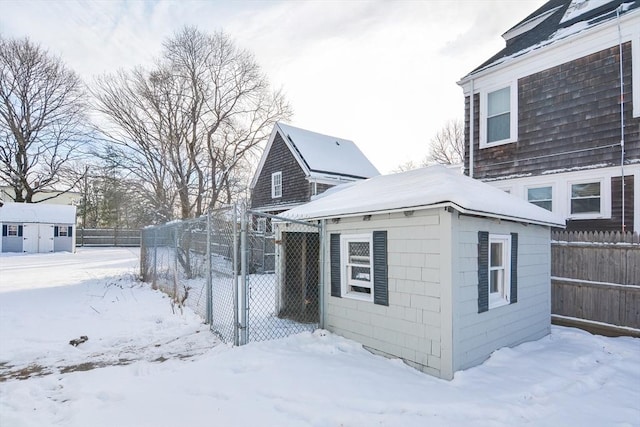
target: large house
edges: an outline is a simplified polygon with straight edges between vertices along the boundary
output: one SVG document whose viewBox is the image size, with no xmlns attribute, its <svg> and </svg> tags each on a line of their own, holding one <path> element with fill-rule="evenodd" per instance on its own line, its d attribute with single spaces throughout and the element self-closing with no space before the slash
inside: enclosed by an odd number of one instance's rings
<svg viewBox="0 0 640 427">
<path fill-rule="evenodd" d="M 276 122 L 251 183 L 251 209 L 257 211 L 274 215 L 310 201 L 315 196 L 334 186 L 372 177 L 380 173 L 352 141 L 305 130 L 282 123 Z M 256 224 L 259 228 L 265 225 Z"/>
<path fill-rule="evenodd" d="M 613 230 L 640 231 L 640 1 L 570 0 L 551 0 L 502 35 L 507 46 L 457 82 L 463 88 L 465 99 L 465 173 L 567 218 L 567 230 Z"/>
</svg>

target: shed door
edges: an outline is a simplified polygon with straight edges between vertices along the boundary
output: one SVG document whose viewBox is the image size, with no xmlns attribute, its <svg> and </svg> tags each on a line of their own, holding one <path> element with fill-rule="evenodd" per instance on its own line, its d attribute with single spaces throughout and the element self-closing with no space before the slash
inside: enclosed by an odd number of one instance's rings
<svg viewBox="0 0 640 427">
<path fill-rule="evenodd" d="M 39 224 L 39 252 L 43 253 L 50 252 L 54 251 L 54 224 Z"/>
<path fill-rule="evenodd" d="M 23 229 L 23 246 L 22 248 L 23 252 L 32 253 L 37 253 L 38 251 L 39 230 L 38 224 L 24 224 Z"/>
</svg>

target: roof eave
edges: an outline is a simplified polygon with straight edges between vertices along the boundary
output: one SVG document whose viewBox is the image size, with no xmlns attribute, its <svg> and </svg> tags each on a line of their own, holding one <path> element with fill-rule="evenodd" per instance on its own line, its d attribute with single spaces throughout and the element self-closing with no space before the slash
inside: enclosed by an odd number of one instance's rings
<svg viewBox="0 0 640 427">
<path fill-rule="evenodd" d="M 494 213 L 475 210 L 465 208 L 453 202 L 448 201 L 427 205 L 408 206 L 396 208 L 374 211 L 362 211 L 324 215 L 312 216 L 304 218 L 290 218 L 293 219 L 307 221 L 313 221 L 325 219 L 346 218 L 355 217 L 365 215 L 375 215 L 395 213 L 413 210 L 418 210 L 435 209 L 449 207 L 467 215 L 473 215 L 510 221 L 552 227 L 565 228 L 567 224 L 540 220 Z"/>
</svg>

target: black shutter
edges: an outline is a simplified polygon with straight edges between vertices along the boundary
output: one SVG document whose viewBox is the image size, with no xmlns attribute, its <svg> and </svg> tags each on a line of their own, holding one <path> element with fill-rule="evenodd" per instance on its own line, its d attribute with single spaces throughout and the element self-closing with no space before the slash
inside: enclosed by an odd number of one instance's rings
<svg viewBox="0 0 640 427">
<path fill-rule="evenodd" d="M 18 236 L 21 237 L 23 236 L 23 225 L 19 225 L 18 228 Z"/>
<path fill-rule="evenodd" d="M 58 226 L 54 226 L 54 237 L 58 237 L 59 235 L 59 228 Z"/>
<path fill-rule="evenodd" d="M 512 304 L 517 302 L 517 275 L 518 253 L 518 233 L 511 233 L 511 257 L 510 298 L 510 303 Z"/>
<path fill-rule="evenodd" d="M 489 293 L 488 261 L 489 243 L 489 233 L 485 231 L 479 231 L 478 234 L 478 313 L 480 313 L 488 311 Z"/>
<path fill-rule="evenodd" d="M 67 236 L 70 237 L 72 237 L 72 228 L 73 228 L 72 226 L 68 226 L 68 232 Z"/>
<path fill-rule="evenodd" d="M 2 226 L 2 236 L 7 236 L 8 232 L 7 226 L 8 225 L 4 224 Z"/>
<path fill-rule="evenodd" d="M 331 296 L 337 297 L 341 297 L 341 273 L 340 246 L 340 234 L 332 233 L 330 236 L 330 265 L 331 273 L 330 271 L 331 287 Z"/>
<path fill-rule="evenodd" d="M 387 255 L 387 231 L 373 231 L 373 248 L 374 294 L 374 302 L 375 304 L 388 306 L 388 278 Z"/>
</svg>

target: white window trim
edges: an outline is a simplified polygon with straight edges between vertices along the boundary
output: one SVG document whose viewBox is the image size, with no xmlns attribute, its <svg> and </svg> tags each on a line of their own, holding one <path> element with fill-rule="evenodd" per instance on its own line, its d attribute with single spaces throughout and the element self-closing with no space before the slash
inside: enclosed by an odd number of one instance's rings
<svg viewBox="0 0 640 427">
<path fill-rule="evenodd" d="M 17 237 L 18 235 L 19 225 L 9 224 L 7 226 L 7 237 Z M 12 232 L 13 230 L 13 234 Z"/>
<path fill-rule="evenodd" d="M 256 232 L 264 234 L 266 231 L 266 218 L 264 217 L 258 217 L 256 221 Z"/>
<path fill-rule="evenodd" d="M 511 275 L 511 235 L 495 234 L 489 234 L 488 263 L 488 281 L 487 286 L 489 286 L 488 292 L 489 298 L 489 309 L 500 307 L 510 303 Z M 504 274 L 503 289 L 496 293 L 491 293 L 491 247 L 493 242 L 499 242 L 503 244 Z"/>
<path fill-rule="evenodd" d="M 551 212 L 557 212 L 556 191 L 555 184 L 551 182 L 547 183 L 537 184 L 530 184 L 524 186 L 524 199 L 530 203 L 531 203 L 528 198 L 528 189 L 536 189 L 540 188 L 551 187 L 551 200 L 552 208 Z"/>
<path fill-rule="evenodd" d="M 280 171 L 272 173 L 271 178 L 271 188 L 272 198 L 278 198 L 282 197 L 282 173 L 283 172 Z M 278 185 L 277 180 L 279 180 L 279 184 Z"/>
<path fill-rule="evenodd" d="M 611 191 L 610 184 L 611 180 L 603 177 L 589 179 L 571 180 L 567 182 L 567 205 L 568 219 L 607 219 L 611 218 L 611 210 L 610 195 Z M 596 183 L 596 182 L 600 184 L 600 212 L 596 213 L 579 213 L 575 214 L 571 212 L 572 190 L 572 185 L 579 184 Z"/>
<path fill-rule="evenodd" d="M 342 274 L 341 275 L 341 297 L 370 302 L 374 302 L 374 277 L 373 254 L 373 244 L 372 233 L 367 233 L 365 234 L 341 235 L 340 239 L 341 243 L 341 257 L 340 261 Z M 369 265 L 370 271 L 370 278 L 369 283 L 357 283 L 365 287 L 370 287 L 371 291 L 370 294 L 366 294 L 349 291 L 349 286 L 350 276 L 348 266 L 348 259 L 349 255 L 348 246 L 348 242 L 368 242 L 370 253 L 370 261 Z"/>
<path fill-rule="evenodd" d="M 68 234 L 68 226 L 60 225 L 58 225 L 58 237 L 69 237 Z"/>
<path fill-rule="evenodd" d="M 488 87 L 480 90 L 480 140 L 479 145 L 480 149 L 492 147 L 506 144 L 516 142 L 518 137 L 517 133 L 518 129 L 518 105 L 517 80 L 514 80 L 509 83 Z M 510 87 L 510 136 L 509 138 L 489 143 L 487 141 L 487 120 L 488 116 L 487 112 L 488 102 L 488 94 L 504 88 L 506 87 Z"/>
</svg>

